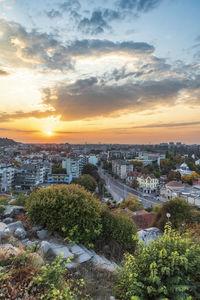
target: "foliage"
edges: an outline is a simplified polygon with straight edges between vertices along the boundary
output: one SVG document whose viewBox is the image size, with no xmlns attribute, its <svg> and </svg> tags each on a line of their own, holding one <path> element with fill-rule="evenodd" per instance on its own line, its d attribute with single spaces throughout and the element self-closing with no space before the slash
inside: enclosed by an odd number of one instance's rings
<svg viewBox="0 0 200 300">
<path fill-rule="evenodd" d="M 99 182 L 100 178 L 100 177 L 97 171 L 98 170 L 96 166 L 90 163 L 89 163 L 85 165 L 82 171 L 82 174 L 88 174 L 92 176 L 96 181 L 97 182 Z"/>
<path fill-rule="evenodd" d="M 0 205 L 0 216 L 3 215 L 4 211 L 5 211 L 5 207 Z"/>
<path fill-rule="evenodd" d="M 73 179 L 73 182 L 78 184 L 82 186 L 87 190 L 91 192 L 94 192 L 96 189 L 97 185 L 96 181 L 92 176 L 88 174 L 85 174 L 81 176 L 81 177 Z"/>
<path fill-rule="evenodd" d="M 52 168 L 52 174 L 66 174 L 66 169 L 62 168 L 62 165 L 53 165 Z"/>
<path fill-rule="evenodd" d="M 9 200 L 11 199 L 9 199 L 4 197 L 0 197 L 0 205 L 7 205 Z"/>
<path fill-rule="evenodd" d="M 167 177 L 169 182 L 170 181 L 180 181 L 181 179 L 181 174 L 177 171 L 172 171 L 172 170 L 168 173 Z"/>
<path fill-rule="evenodd" d="M 119 207 L 122 209 L 123 209 L 127 208 L 133 211 L 135 211 L 143 209 L 143 205 L 141 201 L 137 197 L 132 195 L 133 194 L 129 194 L 128 198 L 121 202 Z"/>
<path fill-rule="evenodd" d="M 133 178 L 131 185 L 131 186 L 133 189 L 137 189 L 139 185 L 137 179 Z"/>
<path fill-rule="evenodd" d="M 174 230 L 172 229 L 170 224 L 166 224 L 164 235 L 159 240 L 147 245 L 140 245 L 140 246 L 136 255 L 126 254 L 123 264 L 124 268 L 119 273 L 119 278 L 116 290 L 117 297 L 124 300 L 133 299 L 147 299 L 151 300 L 166 299 L 174 299 L 179 300 L 188 299 L 200 299 L 200 246 L 191 239 L 185 236 L 182 236 Z"/>
<path fill-rule="evenodd" d="M 16 204 L 20 206 L 25 206 L 26 202 L 26 201 L 28 197 L 26 194 L 22 193 L 20 193 L 16 198 Z"/>
<path fill-rule="evenodd" d="M 136 160 L 132 160 L 131 163 L 132 163 L 134 167 L 142 167 L 143 166 L 143 162 Z"/>
<path fill-rule="evenodd" d="M 112 163 L 111 162 L 107 162 L 107 161 L 103 163 L 103 169 L 104 169 L 111 172 L 112 170 Z"/>
<path fill-rule="evenodd" d="M 159 210 L 152 225 L 159 228 L 163 230 L 165 225 L 167 221 L 167 217 L 166 214 L 170 212 L 170 220 L 172 224 L 176 229 L 180 229 L 183 223 L 184 224 L 192 221 L 193 222 L 198 221 L 200 215 L 194 207 L 184 199 L 178 197 L 171 200 L 164 202 L 162 206 Z"/>
<path fill-rule="evenodd" d="M 66 261 L 62 260 L 62 256 L 57 256 L 51 264 L 47 264 L 40 269 L 37 276 L 34 278 L 33 282 L 35 286 L 39 288 L 39 290 L 43 291 L 41 295 L 41 299 L 46 299 L 50 300 L 59 299 L 74 300 L 78 299 L 82 294 L 81 290 L 84 286 L 84 281 L 82 280 L 76 281 L 75 284 L 73 279 L 67 279 Z M 87 299 L 82 297 L 81 297 L 81 299 Z"/>
<path fill-rule="evenodd" d="M 187 175 L 183 175 L 181 179 L 182 179 L 182 181 L 191 185 L 192 185 L 194 180 L 200 176 L 200 175 L 195 172 L 191 173 L 193 174 Z"/>
<path fill-rule="evenodd" d="M 39 189 L 31 194 L 26 204 L 27 210 L 33 223 L 41 225 L 51 230 L 55 230 L 60 232 L 67 238 L 72 241 L 82 243 L 88 246 L 97 238 L 101 231 L 101 208 L 100 204 L 92 194 L 79 185 L 72 184 L 68 185 L 53 185 L 44 189 Z"/>
<path fill-rule="evenodd" d="M 136 236 L 136 232 L 137 232 L 135 224 L 131 220 L 124 216 L 118 215 L 115 214 L 107 210 L 103 212 L 102 219 L 102 234 L 107 237 L 113 239 L 118 242 L 123 249 L 129 251 L 134 252 L 137 242 Z"/>
</svg>

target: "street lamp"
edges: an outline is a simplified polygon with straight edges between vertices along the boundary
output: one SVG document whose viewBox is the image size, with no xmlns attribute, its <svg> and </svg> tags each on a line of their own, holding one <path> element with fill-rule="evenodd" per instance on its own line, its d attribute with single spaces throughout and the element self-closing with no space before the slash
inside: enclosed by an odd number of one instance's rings
<svg viewBox="0 0 200 300">
<path fill-rule="evenodd" d="M 166 213 L 167 219 L 168 217 L 168 223 L 171 216 L 171 214 L 170 213 Z"/>
</svg>

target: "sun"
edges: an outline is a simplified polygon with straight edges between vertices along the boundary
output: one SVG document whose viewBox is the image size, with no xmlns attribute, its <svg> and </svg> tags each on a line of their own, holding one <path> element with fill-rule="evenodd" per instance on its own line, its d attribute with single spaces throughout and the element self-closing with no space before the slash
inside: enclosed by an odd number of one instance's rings
<svg viewBox="0 0 200 300">
<path fill-rule="evenodd" d="M 53 134 L 53 132 L 51 131 L 46 131 L 43 133 L 47 136 L 52 136 Z"/>
</svg>

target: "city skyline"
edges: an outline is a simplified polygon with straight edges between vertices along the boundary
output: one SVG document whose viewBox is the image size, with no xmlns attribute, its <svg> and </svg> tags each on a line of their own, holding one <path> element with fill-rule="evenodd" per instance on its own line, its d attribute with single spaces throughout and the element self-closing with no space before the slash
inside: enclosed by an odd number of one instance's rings
<svg viewBox="0 0 200 300">
<path fill-rule="evenodd" d="M 27 143 L 60 143 L 64 142 L 75 143 L 112 143 L 143 144 L 176 141 L 190 144 L 199 143 L 200 123 L 200 45 L 199 18 L 200 2 L 196 0 L 130 0 L 94 1 L 82 0 L 54 1 L 0 0 L 0 136 Z"/>
</svg>

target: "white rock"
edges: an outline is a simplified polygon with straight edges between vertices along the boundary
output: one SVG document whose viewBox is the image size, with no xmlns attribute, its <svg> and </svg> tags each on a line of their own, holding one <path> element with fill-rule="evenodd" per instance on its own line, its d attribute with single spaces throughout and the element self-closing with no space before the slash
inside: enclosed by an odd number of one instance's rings
<svg viewBox="0 0 200 300">
<path fill-rule="evenodd" d="M 10 205 L 11 205 L 16 202 L 16 199 L 14 198 L 8 201 L 9 206 Z"/>
<path fill-rule="evenodd" d="M 13 218 L 9 217 L 6 218 L 2 221 L 7 224 L 9 224 L 13 222 Z"/>
<path fill-rule="evenodd" d="M 17 229 L 20 228 L 24 230 L 25 230 L 22 222 L 20 221 L 16 221 L 18 222 L 14 222 L 7 225 L 7 226 L 11 232 L 13 232 Z"/>
<path fill-rule="evenodd" d="M 42 240 L 46 239 L 50 237 L 52 233 L 50 231 L 46 230 L 42 229 L 44 230 L 41 230 L 37 231 L 37 235 L 40 240 Z"/>
<path fill-rule="evenodd" d="M 20 206 L 8 205 L 9 206 L 4 206 L 5 208 L 4 214 L 3 212 L 4 217 L 11 217 L 24 213 L 25 211 L 24 207 Z"/>
<path fill-rule="evenodd" d="M 17 228 L 14 233 L 14 237 L 15 237 L 22 240 L 25 239 L 26 235 L 27 234 L 25 230 L 21 228 Z"/>
<path fill-rule="evenodd" d="M 140 241 L 144 243 L 144 245 L 148 243 L 149 242 L 156 240 L 158 240 L 163 234 L 163 232 L 159 229 L 155 227 L 150 227 L 152 228 L 148 228 L 143 230 L 138 231 L 137 234 L 139 238 Z"/>
<path fill-rule="evenodd" d="M 2 222 L 0 222 L 0 241 L 1 243 L 2 239 L 6 239 L 8 238 L 10 234 L 10 230 L 8 229 L 7 224 L 6 224 Z"/>
</svg>

